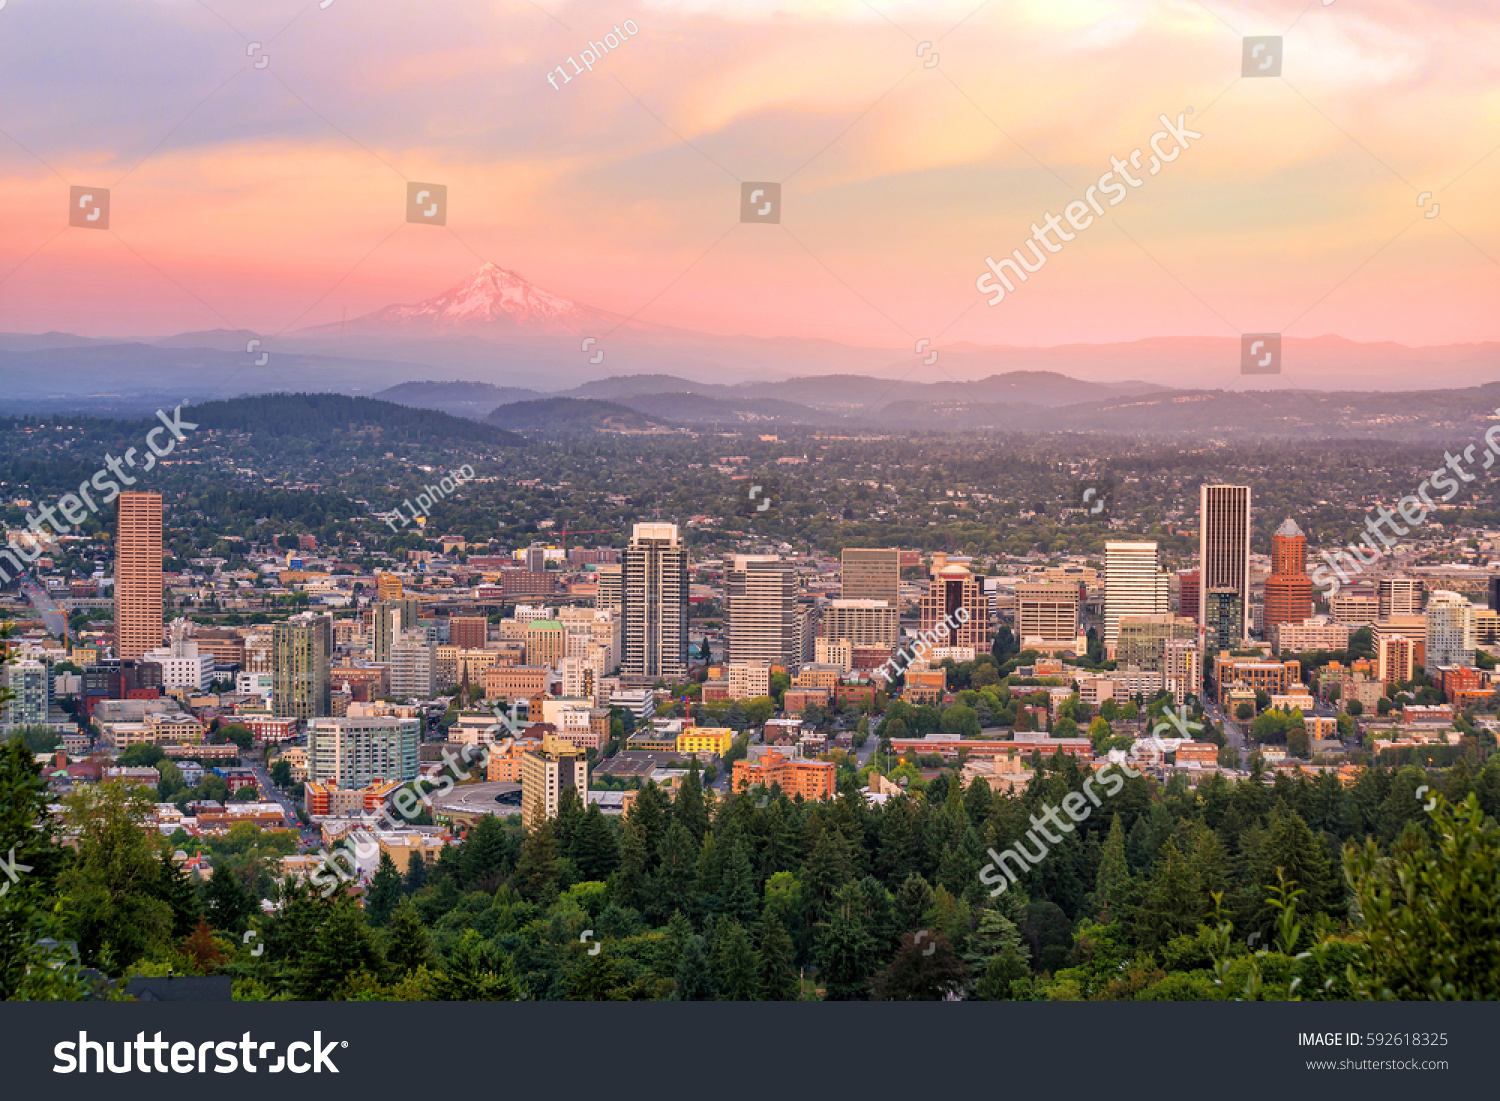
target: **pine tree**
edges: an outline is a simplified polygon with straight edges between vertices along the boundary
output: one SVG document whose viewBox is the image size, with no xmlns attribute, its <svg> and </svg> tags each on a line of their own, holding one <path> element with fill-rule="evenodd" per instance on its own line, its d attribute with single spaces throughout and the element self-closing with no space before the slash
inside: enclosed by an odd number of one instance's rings
<svg viewBox="0 0 1500 1101">
<path fill-rule="evenodd" d="M 753 872 L 749 855 L 749 843 L 742 835 L 734 841 L 723 867 L 721 877 L 723 911 L 743 922 L 751 922 L 757 917 L 761 909 L 760 891 Z"/>
<path fill-rule="evenodd" d="M 732 1001 L 755 1001 L 759 992 L 759 979 L 757 973 L 757 960 L 744 927 L 736 920 L 727 917 L 717 928 L 711 962 L 715 978 L 719 1000 Z"/>
<path fill-rule="evenodd" d="M 395 908 L 385 929 L 384 943 L 386 957 L 397 978 L 426 966 L 433 966 L 437 961 L 428 932 L 412 902 L 403 898 Z"/>
<path fill-rule="evenodd" d="M 1103 923 L 1123 918 L 1135 892 L 1125 852 L 1125 838 L 1119 814 L 1112 816 L 1111 825 L 1102 852 L 1093 895 L 1093 909 Z"/>
<path fill-rule="evenodd" d="M 326 906 L 323 920 L 301 960 L 293 987 L 299 999 L 321 1001 L 332 1000 L 347 981 L 363 972 L 379 974 L 384 962 L 373 936 L 354 900 L 347 896 L 335 896 L 334 901 Z"/>
<path fill-rule="evenodd" d="M 910 932 L 924 927 L 928 921 L 934 898 L 931 886 L 922 876 L 912 873 L 902 883 L 895 897 L 895 918 L 899 932 Z"/>
<path fill-rule="evenodd" d="M 161 854 L 161 863 L 157 894 L 172 909 L 173 935 L 180 938 L 192 933 L 203 916 L 203 903 L 197 887 L 174 858 L 170 850 L 164 848 Z"/>
<path fill-rule="evenodd" d="M 409 895 L 414 893 L 426 885 L 429 877 L 429 866 L 425 857 L 420 851 L 412 854 L 408 861 L 405 875 L 403 881 L 403 890 Z"/>
<path fill-rule="evenodd" d="M 797 1000 L 800 982 L 796 968 L 794 946 L 785 928 L 774 913 L 767 912 L 760 924 L 758 972 L 760 1000 L 771 1001 Z"/>
<path fill-rule="evenodd" d="M 638 910 L 645 910 L 649 895 L 651 866 L 646 829 L 642 822 L 627 815 L 622 837 L 620 859 L 614 878 L 612 894 L 622 907 L 632 907 Z"/>
<path fill-rule="evenodd" d="M 585 953 L 582 962 L 573 970 L 568 983 L 568 1000 L 581 1001 L 606 1001 L 627 1000 L 627 995 L 619 989 L 618 968 L 612 956 L 601 949 L 596 955 Z"/>
<path fill-rule="evenodd" d="M 469 929 L 461 937 L 445 970 L 442 986 L 443 1001 L 514 1001 L 524 999 L 525 992 L 515 977 L 509 957 L 497 950 L 476 931 Z"/>
<path fill-rule="evenodd" d="M 389 853 L 382 851 L 376 871 L 365 899 L 365 913 L 371 925 L 378 927 L 384 926 L 402 897 L 401 877 Z M 409 859 L 421 859 L 418 855 L 412 854 Z"/>
<path fill-rule="evenodd" d="M 680 823 L 674 823 L 668 831 L 662 847 L 661 865 L 653 881 L 648 911 L 655 921 L 666 920 L 676 909 L 692 915 L 698 901 L 694 893 L 697 877 L 696 869 L 698 849 L 686 828 Z"/>
<path fill-rule="evenodd" d="M 584 881 L 607 881 L 619 863 L 619 847 L 610 825 L 596 804 L 591 804 L 574 831 L 567 855 Z"/>
<path fill-rule="evenodd" d="M 554 836 L 560 853 L 565 854 L 569 853 L 572 847 L 576 831 L 586 811 L 585 807 L 579 797 L 576 788 L 570 786 L 563 790 L 558 799 L 558 810 L 554 823 Z"/>
<path fill-rule="evenodd" d="M 696 845 L 700 845 L 709 828 L 708 814 L 704 805 L 702 788 L 696 756 L 690 763 L 688 773 L 683 779 L 672 809 L 673 820 L 684 825 Z"/>
<path fill-rule="evenodd" d="M 559 874 L 557 849 L 554 839 L 551 821 L 542 814 L 538 803 L 534 824 L 525 834 L 514 874 L 513 881 L 524 899 L 545 906 L 557 900 Z"/>
<path fill-rule="evenodd" d="M 837 891 L 828 908 L 829 916 L 818 937 L 817 955 L 820 981 L 825 985 L 825 998 L 829 1000 L 861 999 L 868 991 L 871 976 L 879 962 L 878 948 L 869 931 L 864 910 L 864 895 L 858 884 L 848 884 Z"/>
<path fill-rule="evenodd" d="M 836 891 L 854 879 L 851 845 L 836 828 L 826 827 L 820 832 L 807 861 L 803 882 L 804 903 L 813 922 L 821 920 Z"/>
<path fill-rule="evenodd" d="M 980 1000 L 993 1001 L 1011 1000 L 1015 997 L 1012 987 L 1012 982 L 1029 977 L 1029 969 L 1023 960 L 1019 949 L 1012 949 L 991 958 L 976 988 L 975 994 Z"/>
<path fill-rule="evenodd" d="M 219 864 L 213 870 L 206 888 L 207 914 L 212 926 L 219 931 L 238 935 L 244 931 L 249 917 L 255 910 L 255 901 L 238 876 L 227 865 Z"/>
<path fill-rule="evenodd" d="M 460 870 L 464 889 L 493 889 L 508 864 L 509 848 L 504 825 L 494 815 L 485 815 L 471 828 L 460 849 Z"/>
<path fill-rule="evenodd" d="M 703 938 L 691 934 L 684 945 L 676 977 L 676 987 L 671 1000 L 684 1001 L 712 1001 L 717 997 L 712 974 L 704 949 Z"/>
</svg>

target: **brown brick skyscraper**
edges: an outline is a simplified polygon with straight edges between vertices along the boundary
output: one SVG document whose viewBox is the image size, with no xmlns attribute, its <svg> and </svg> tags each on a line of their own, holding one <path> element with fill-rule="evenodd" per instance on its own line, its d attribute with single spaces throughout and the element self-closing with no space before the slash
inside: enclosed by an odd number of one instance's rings
<svg viewBox="0 0 1500 1101">
<path fill-rule="evenodd" d="M 163 645 L 163 497 L 154 493 L 125 491 L 119 495 L 115 570 L 116 656 L 126 659 L 136 659 Z"/>
<path fill-rule="evenodd" d="M 1281 624 L 1300 624 L 1312 614 L 1312 583 L 1306 572 L 1306 538 L 1296 523 L 1289 517 L 1277 530 L 1271 540 L 1272 571 L 1264 586 L 1263 634 L 1266 639 L 1274 639 L 1274 628 Z"/>
</svg>

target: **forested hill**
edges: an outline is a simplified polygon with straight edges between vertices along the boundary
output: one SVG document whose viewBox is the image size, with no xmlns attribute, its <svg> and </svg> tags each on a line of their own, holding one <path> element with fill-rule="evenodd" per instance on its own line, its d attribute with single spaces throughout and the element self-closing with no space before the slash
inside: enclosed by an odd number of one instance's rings
<svg viewBox="0 0 1500 1101">
<path fill-rule="evenodd" d="M 293 437 L 325 438 L 337 431 L 358 432 L 374 428 L 392 441 L 421 442 L 465 442 L 503 446 L 521 446 L 525 442 L 522 436 L 495 426 L 449 415 L 435 410 L 415 408 L 369 398 L 327 393 L 298 393 L 251 396 L 185 407 L 182 418 L 207 430 L 246 432 L 280 438 Z"/>
</svg>

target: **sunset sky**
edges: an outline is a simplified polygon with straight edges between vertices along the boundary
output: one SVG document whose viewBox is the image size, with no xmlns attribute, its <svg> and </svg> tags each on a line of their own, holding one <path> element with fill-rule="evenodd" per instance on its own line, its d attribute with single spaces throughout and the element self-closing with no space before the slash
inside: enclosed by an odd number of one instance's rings
<svg viewBox="0 0 1500 1101">
<path fill-rule="evenodd" d="M 806 336 L 905 349 L 914 333 L 976 343 L 1040 345 L 1261 331 L 1429 345 L 1500 339 L 1500 15 L 1493 0 L 1031 0 L 590 2 L 312 0 L 11 0 L 0 11 L 0 330 L 132 337 L 225 327 L 277 333 L 437 295 L 489 259 L 558 295 L 646 321 L 714 332 Z M 1191 106 L 1187 124 L 1204 135 L 993 309 L 974 287 L 987 255 L 1008 253 L 1130 151 Z M 640 33 L 555 91 L 545 74 L 629 18 Z M 68 185 L 111 188 L 110 232 L 67 228 Z M 448 229 L 404 224 L 407 180 L 447 185 Z M 1242 35 L 1285 35 L 1283 78 L 1241 79 Z M 781 226 L 739 223 L 740 181 L 782 182 Z M 1424 218 L 1418 193 L 1432 192 L 1439 216 Z"/>
</svg>

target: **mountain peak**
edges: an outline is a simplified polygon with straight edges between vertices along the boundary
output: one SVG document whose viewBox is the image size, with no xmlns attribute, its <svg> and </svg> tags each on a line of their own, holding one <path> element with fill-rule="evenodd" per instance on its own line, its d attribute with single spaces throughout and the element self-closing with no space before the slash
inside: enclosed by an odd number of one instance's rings
<svg viewBox="0 0 1500 1101">
<path fill-rule="evenodd" d="M 486 260 L 470 277 L 436 296 L 411 305 L 392 305 L 351 322 L 359 327 L 391 328 L 459 333 L 500 327 L 550 332 L 576 333 L 587 324 L 597 325 L 604 315 L 542 289 L 518 273 Z"/>
</svg>

